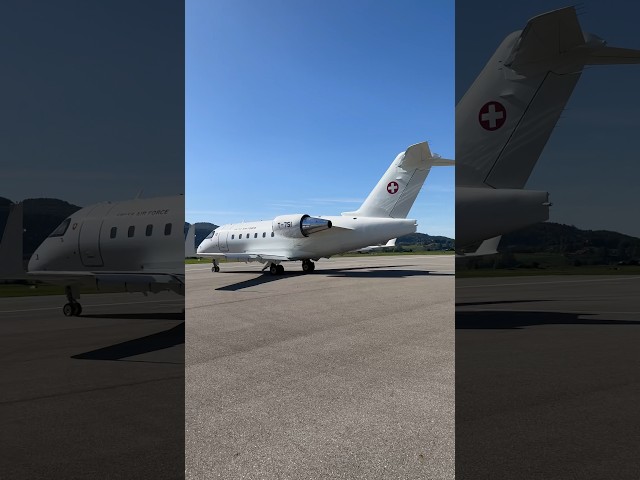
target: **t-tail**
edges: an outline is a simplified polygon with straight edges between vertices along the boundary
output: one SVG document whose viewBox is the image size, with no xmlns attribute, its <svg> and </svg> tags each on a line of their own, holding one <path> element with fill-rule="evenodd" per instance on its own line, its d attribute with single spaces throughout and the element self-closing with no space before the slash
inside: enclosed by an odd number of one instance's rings
<svg viewBox="0 0 640 480">
<path fill-rule="evenodd" d="M 640 64 L 640 50 L 610 47 L 601 38 L 581 31 L 574 6 L 539 15 L 531 19 L 522 31 L 514 32 L 506 38 L 456 107 L 456 185 L 519 189 L 524 187 L 568 100 L 586 65 Z"/>
<path fill-rule="evenodd" d="M 400 153 L 357 211 L 341 213 L 345 216 L 377 217 L 388 218 L 396 218 L 401 219 L 406 218 L 416 199 L 432 166 L 453 166 L 456 162 L 431 154 L 427 141 L 410 146 L 405 152 Z"/>
</svg>

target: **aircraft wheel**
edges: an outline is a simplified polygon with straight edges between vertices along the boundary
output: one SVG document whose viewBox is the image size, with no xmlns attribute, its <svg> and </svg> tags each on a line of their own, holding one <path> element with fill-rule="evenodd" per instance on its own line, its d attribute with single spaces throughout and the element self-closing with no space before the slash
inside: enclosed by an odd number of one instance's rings
<svg viewBox="0 0 640 480">
<path fill-rule="evenodd" d="M 273 264 L 272 263 L 269 270 L 271 275 L 275 275 L 279 273 L 278 270 L 277 265 Z"/>
<path fill-rule="evenodd" d="M 68 303 L 63 306 L 63 312 L 65 316 L 69 317 L 74 315 L 74 309 L 73 304 L 69 303 Z"/>
<path fill-rule="evenodd" d="M 315 269 L 315 263 L 314 263 L 310 261 L 309 263 L 310 267 L 310 271 L 313 272 Z"/>
<path fill-rule="evenodd" d="M 302 269 L 304 273 L 308 273 L 312 271 L 311 262 L 310 262 L 306 260 L 302 262 Z"/>
<path fill-rule="evenodd" d="M 220 272 L 220 268 L 219 266 L 215 266 L 214 269 L 215 272 Z"/>
<path fill-rule="evenodd" d="M 277 273 L 279 274 L 283 274 L 284 272 L 284 267 L 281 265 L 277 265 Z"/>
<path fill-rule="evenodd" d="M 82 307 L 80 303 L 74 303 L 73 306 L 73 315 L 76 316 L 80 316 L 82 312 Z"/>
</svg>

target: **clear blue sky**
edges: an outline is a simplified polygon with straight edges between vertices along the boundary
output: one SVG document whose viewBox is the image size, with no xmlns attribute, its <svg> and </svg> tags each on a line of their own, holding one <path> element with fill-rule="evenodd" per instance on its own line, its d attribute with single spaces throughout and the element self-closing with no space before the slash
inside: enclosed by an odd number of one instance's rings
<svg viewBox="0 0 640 480">
<path fill-rule="evenodd" d="M 186 221 L 208 221 L 219 224 L 272 218 L 285 212 L 330 215 L 357 208 L 399 152 L 420 141 L 428 140 L 433 151 L 449 158 L 454 158 L 454 2 L 389 1 L 314 1 L 186 0 Z M 409 216 L 419 220 L 419 232 L 454 237 L 454 168 L 433 168 Z"/>
</svg>

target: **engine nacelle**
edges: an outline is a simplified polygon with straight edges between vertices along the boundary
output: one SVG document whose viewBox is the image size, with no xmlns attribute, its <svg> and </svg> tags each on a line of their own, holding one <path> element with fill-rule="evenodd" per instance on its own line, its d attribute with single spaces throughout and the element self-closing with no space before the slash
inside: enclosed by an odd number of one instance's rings
<svg viewBox="0 0 640 480">
<path fill-rule="evenodd" d="M 456 192 L 456 248 L 463 247 L 490 238 L 512 232 L 530 225 L 549 220 L 549 193 L 542 191 L 535 191 L 516 189 L 497 189 L 487 188 L 457 187 Z"/>
<path fill-rule="evenodd" d="M 303 238 L 315 233 L 328 229 L 332 227 L 332 221 L 314 217 L 304 214 L 295 214 L 293 215 L 285 215 L 279 216 L 274 219 L 272 224 L 274 232 L 278 235 L 289 238 Z"/>
</svg>

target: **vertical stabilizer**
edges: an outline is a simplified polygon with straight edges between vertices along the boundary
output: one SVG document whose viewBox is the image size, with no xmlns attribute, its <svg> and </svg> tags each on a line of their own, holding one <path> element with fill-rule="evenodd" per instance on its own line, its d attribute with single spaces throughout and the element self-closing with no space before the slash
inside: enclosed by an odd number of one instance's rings
<svg viewBox="0 0 640 480">
<path fill-rule="evenodd" d="M 24 274 L 23 257 L 23 204 L 19 203 L 11 206 L 2 238 L 0 242 L 0 276 L 7 277 Z"/>
<path fill-rule="evenodd" d="M 406 151 L 399 154 L 375 187 L 358 210 L 354 212 L 345 212 L 341 215 L 350 216 L 376 217 L 391 218 L 406 218 L 432 166 L 453 166 L 454 162 L 432 154 L 427 143 L 424 142 L 410 146 Z"/>
<path fill-rule="evenodd" d="M 599 37 L 582 32 L 574 7 L 568 7 L 536 16 L 530 20 L 522 31 L 514 32 L 506 38 L 456 107 L 456 185 L 519 189 L 524 187 L 576 85 L 585 65 L 604 65 L 640 63 L 640 51 L 610 47 Z"/>
<path fill-rule="evenodd" d="M 185 238 L 185 258 L 191 258 L 196 257 L 195 238 L 195 224 L 190 224 L 190 225 Z"/>
</svg>

